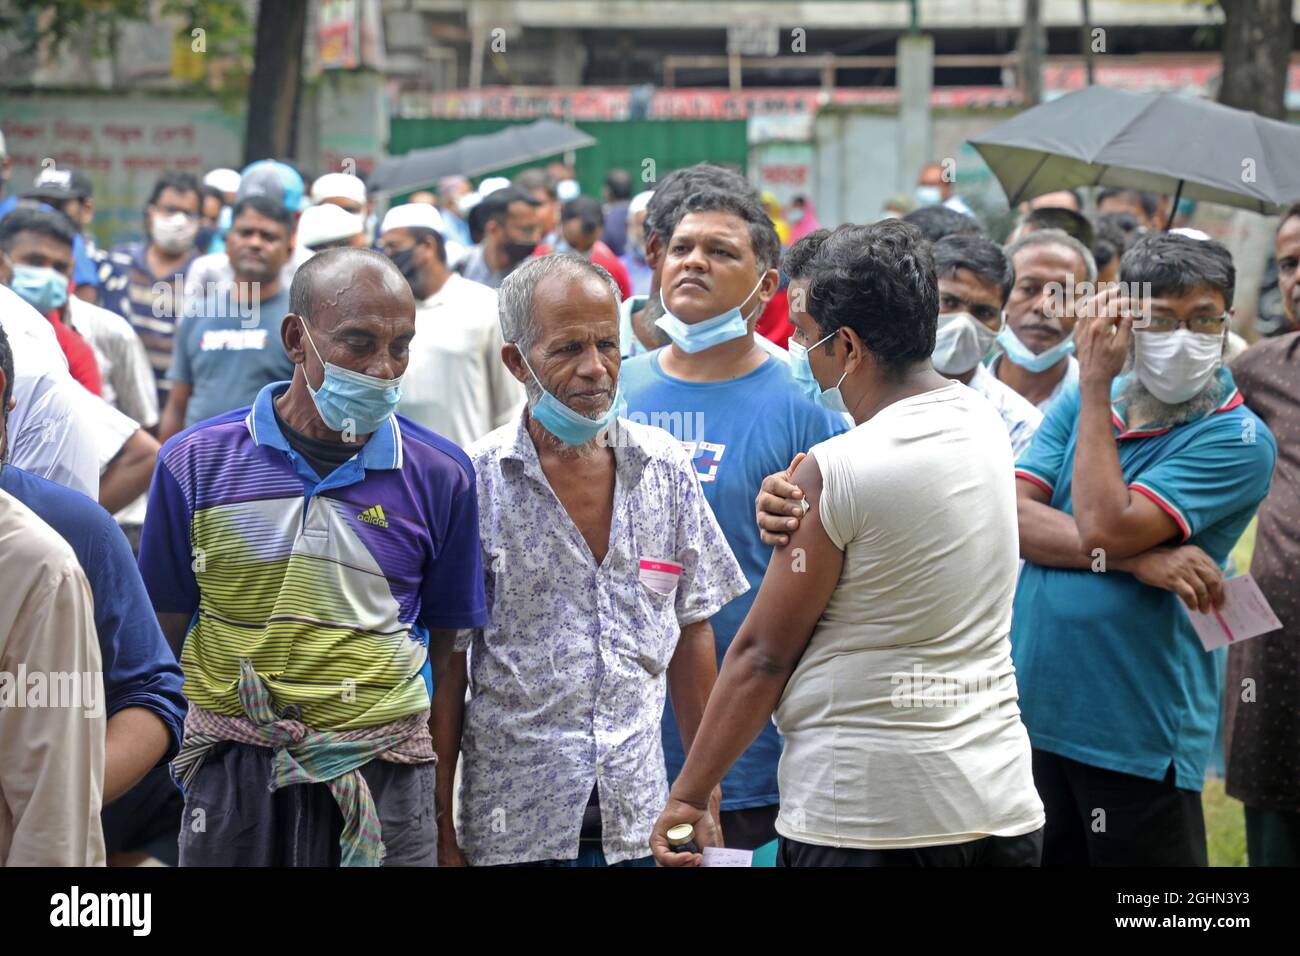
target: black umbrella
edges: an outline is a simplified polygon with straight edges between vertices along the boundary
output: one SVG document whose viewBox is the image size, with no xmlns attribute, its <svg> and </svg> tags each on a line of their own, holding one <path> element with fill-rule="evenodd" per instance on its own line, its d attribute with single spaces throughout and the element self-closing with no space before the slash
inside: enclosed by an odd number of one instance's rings
<svg viewBox="0 0 1300 956">
<path fill-rule="evenodd" d="M 1300 128 L 1203 99 L 1171 94 L 1145 94 L 1093 86 L 1029 109 L 970 141 L 999 180 L 1011 205 L 1044 193 L 1081 186 L 1113 186 L 1164 193 L 1192 198 L 1272 214 L 1300 197 Z"/>
<path fill-rule="evenodd" d="M 369 181 L 370 188 L 383 195 L 430 186 L 443 176 L 456 175 L 471 177 L 529 162 L 548 156 L 593 145 L 597 141 L 588 134 L 554 120 L 542 119 L 525 125 L 514 125 L 490 134 L 467 136 L 445 146 L 415 150 L 379 162 Z"/>
</svg>

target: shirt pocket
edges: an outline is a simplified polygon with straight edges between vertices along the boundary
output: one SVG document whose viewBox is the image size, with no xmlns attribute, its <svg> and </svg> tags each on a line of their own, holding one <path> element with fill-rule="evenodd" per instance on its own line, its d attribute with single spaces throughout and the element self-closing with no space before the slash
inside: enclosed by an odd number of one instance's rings
<svg viewBox="0 0 1300 956">
<path fill-rule="evenodd" d="M 675 605 L 676 593 L 681 569 L 680 565 L 665 559 L 639 559 L 638 582 L 636 588 L 634 657 L 650 674 L 657 675 L 665 671 L 675 651 L 679 633 Z"/>
</svg>

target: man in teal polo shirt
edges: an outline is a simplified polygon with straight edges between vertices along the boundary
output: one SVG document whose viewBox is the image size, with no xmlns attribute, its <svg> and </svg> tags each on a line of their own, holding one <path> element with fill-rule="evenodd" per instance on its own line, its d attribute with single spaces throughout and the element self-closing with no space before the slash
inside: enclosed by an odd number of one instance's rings
<svg viewBox="0 0 1300 956">
<path fill-rule="evenodd" d="M 1023 716 L 1034 750 L 1034 778 L 1047 814 L 1043 865 L 1206 865 L 1206 838 L 1199 794 L 1214 739 L 1225 657 L 1203 651 L 1180 601 L 1203 612 L 1222 602 L 1222 566 L 1268 489 L 1277 449 L 1268 429 L 1244 404 L 1222 359 L 1235 278 L 1231 257 L 1219 243 L 1159 233 L 1139 240 L 1121 259 L 1124 283 L 1150 283 L 1150 299 L 1131 302 L 1114 290 L 1100 295 L 1075 331 L 1081 378 L 1053 405 L 1017 467 L 1020 544 L 1025 563 L 1016 594 L 1011 638 Z"/>
</svg>

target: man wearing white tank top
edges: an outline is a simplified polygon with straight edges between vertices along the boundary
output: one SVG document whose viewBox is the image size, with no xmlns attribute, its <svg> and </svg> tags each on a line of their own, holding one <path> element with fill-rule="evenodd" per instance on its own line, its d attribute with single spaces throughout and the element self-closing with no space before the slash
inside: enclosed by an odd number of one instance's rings
<svg viewBox="0 0 1300 956">
<path fill-rule="evenodd" d="M 779 865 L 800 866 L 1038 865 L 1045 815 L 1033 783 L 1029 738 L 1021 721 L 1008 637 L 1019 551 L 1011 445 L 999 414 L 984 399 L 935 371 L 932 361 L 939 297 L 933 255 L 914 226 L 888 220 L 873 226 L 844 226 L 827 239 L 811 264 L 806 309 L 797 314 L 790 346 L 792 372 L 816 402 L 851 416 L 856 428 L 814 446 L 792 473 L 810 507 L 787 531 L 788 545 L 775 550 L 752 609 L 729 649 L 689 756 L 650 839 L 662 865 L 699 865 L 701 854 L 671 852 L 665 835 L 671 826 L 690 822 L 700 848 L 717 843 L 707 801 L 713 787 L 771 716 L 786 739 L 780 766 Z"/>
</svg>

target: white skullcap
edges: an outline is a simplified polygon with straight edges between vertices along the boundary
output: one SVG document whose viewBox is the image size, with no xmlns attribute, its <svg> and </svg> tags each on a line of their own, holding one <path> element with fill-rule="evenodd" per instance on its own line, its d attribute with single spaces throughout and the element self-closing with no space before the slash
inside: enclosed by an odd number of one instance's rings
<svg viewBox="0 0 1300 956">
<path fill-rule="evenodd" d="M 214 188 L 223 193 L 237 193 L 240 185 L 240 173 L 234 169 L 226 168 L 217 168 L 208 172 L 203 179 L 203 184 Z"/>
<path fill-rule="evenodd" d="M 408 203 L 392 207 L 386 214 L 378 231 L 381 235 L 391 230 L 401 228 L 426 228 L 442 234 L 445 228 L 441 215 L 435 206 L 425 203 Z"/>
<path fill-rule="evenodd" d="M 362 233 L 364 229 L 364 219 L 361 215 L 350 213 L 333 203 L 310 207 L 301 214 L 297 230 L 297 244 L 310 248 L 320 244 L 348 239 Z"/>
<path fill-rule="evenodd" d="M 1213 237 L 1201 230 L 1189 227 L 1181 227 L 1170 230 L 1170 234 L 1180 235 L 1188 238 L 1200 241 L 1208 241 Z"/>
<path fill-rule="evenodd" d="M 469 211 L 481 202 L 483 197 L 481 193 L 476 191 L 464 194 L 457 202 L 457 212 L 463 217 L 467 215 Z"/>
<path fill-rule="evenodd" d="M 491 193 L 510 186 L 510 180 L 504 177 L 488 177 L 481 182 L 478 191 L 480 197 L 485 197 Z"/>
<path fill-rule="evenodd" d="M 556 188 L 556 194 L 559 201 L 566 202 L 579 196 L 581 192 L 581 188 L 578 182 L 572 179 L 565 179 L 557 183 Z"/>
<path fill-rule="evenodd" d="M 316 179 L 312 186 L 310 195 L 313 202 L 318 204 L 328 199 L 339 198 L 362 204 L 366 201 L 367 193 L 365 185 L 357 176 L 345 173 L 327 173 Z"/>
<path fill-rule="evenodd" d="M 639 193 L 630 201 L 627 213 L 629 217 L 647 209 L 650 201 L 654 194 L 654 190 L 648 190 Z"/>
</svg>

